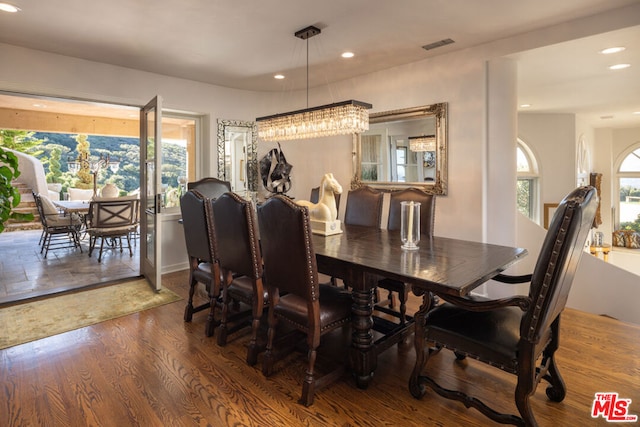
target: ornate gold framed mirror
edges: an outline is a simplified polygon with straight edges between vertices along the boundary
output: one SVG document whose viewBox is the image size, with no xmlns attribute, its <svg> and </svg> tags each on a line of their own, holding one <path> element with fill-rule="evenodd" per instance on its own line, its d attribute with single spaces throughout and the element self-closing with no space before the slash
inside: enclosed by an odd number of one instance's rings
<svg viewBox="0 0 640 427">
<path fill-rule="evenodd" d="M 354 136 L 353 174 L 351 187 L 355 188 L 365 185 L 388 191 L 410 187 L 418 187 L 431 194 L 447 195 L 447 103 L 438 103 L 429 105 L 369 114 L 370 127 L 368 131 Z"/>
</svg>

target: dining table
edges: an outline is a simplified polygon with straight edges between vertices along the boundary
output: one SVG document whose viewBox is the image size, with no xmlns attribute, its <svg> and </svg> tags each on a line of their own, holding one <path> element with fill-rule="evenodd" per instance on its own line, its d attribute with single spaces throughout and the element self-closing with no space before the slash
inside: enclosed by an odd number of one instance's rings
<svg viewBox="0 0 640 427">
<path fill-rule="evenodd" d="M 75 213 L 81 215 L 86 215 L 89 211 L 90 203 L 85 201 L 80 201 L 58 200 L 53 200 L 54 204 L 67 214 Z"/>
<path fill-rule="evenodd" d="M 89 213 L 90 206 L 90 202 L 86 201 L 55 200 L 53 200 L 54 205 L 56 205 L 59 209 L 65 213 L 65 215 L 70 215 L 74 214 L 78 215 L 82 223 L 82 229 L 86 230 L 87 224 L 87 217 Z M 84 235 L 80 237 L 84 239 Z"/>
<path fill-rule="evenodd" d="M 359 388 L 367 388 L 376 369 L 378 354 L 388 348 L 414 330 L 414 319 L 389 330 L 380 338 L 374 339 L 375 322 L 373 317 L 374 295 L 379 279 L 391 278 L 411 285 L 414 294 L 423 297 L 422 309 L 433 301 L 432 295 L 466 296 L 483 283 L 502 272 L 527 254 L 526 249 L 436 236 L 421 239 L 416 250 L 406 250 L 401 248 L 400 232 L 374 228 L 342 224 L 343 233 L 326 236 L 314 233 L 312 238 L 319 272 L 342 279 L 351 290 L 353 300 L 352 311 L 352 335 L 350 353 L 350 363 Z M 424 315 L 419 320 L 424 322 Z"/>
</svg>

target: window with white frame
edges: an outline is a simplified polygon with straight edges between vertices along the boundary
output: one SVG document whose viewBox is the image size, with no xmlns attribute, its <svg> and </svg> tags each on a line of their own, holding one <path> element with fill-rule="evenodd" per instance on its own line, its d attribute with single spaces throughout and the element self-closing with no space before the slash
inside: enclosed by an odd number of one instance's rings
<svg viewBox="0 0 640 427">
<path fill-rule="evenodd" d="M 618 200 L 618 207 L 617 224 L 616 229 L 630 229 L 640 232 L 640 144 L 636 144 L 623 158 L 617 170 Z"/>
<path fill-rule="evenodd" d="M 534 221 L 538 221 L 539 217 L 538 213 L 539 175 L 537 162 L 531 150 L 522 140 L 518 139 L 517 144 L 517 209 L 524 215 Z"/>
</svg>

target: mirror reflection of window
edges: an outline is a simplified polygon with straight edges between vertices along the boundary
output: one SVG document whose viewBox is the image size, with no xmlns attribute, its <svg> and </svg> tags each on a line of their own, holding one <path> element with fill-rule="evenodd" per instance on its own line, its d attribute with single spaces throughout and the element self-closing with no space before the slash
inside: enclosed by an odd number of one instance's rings
<svg viewBox="0 0 640 427">
<path fill-rule="evenodd" d="M 361 179 L 364 181 L 378 181 L 382 175 L 381 170 L 382 166 L 381 159 L 381 135 L 363 135 L 361 140 L 362 158 L 361 162 L 362 166 L 362 174 Z"/>
<path fill-rule="evenodd" d="M 257 152 L 257 134 L 255 122 L 247 121 L 219 119 L 218 124 L 217 144 L 218 158 L 218 179 L 230 182 L 233 191 L 248 198 L 256 196 L 258 189 L 258 177 L 259 179 Z"/>
<path fill-rule="evenodd" d="M 398 190 L 403 188 L 418 187 L 431 194 L 447 195 L 447 140 L 447 102 L 373 113 L 369 114 L 369 130 L 355 136 L 354 145 L 352 188 L 357 188 L 367 184 L 378 189 Z M 420 145 L 412 144 L 415 151 L 411 149 L 411 137 L 433 137 L 433 143 Z M 427 149 L 431 150 L 428 157 L 423 157 Z M 398 154 L 401 147 L 406 148 L 406 152 Z"/>
<path fill-rule="evenodd" d="M 225 176 L 231 184 L 232 191 L 239 193 L 246 192 L 248 189 L 246 178 L 247 152 L 246 148 L 250 143 L 251 135 L 251 131 L 248 127 L 230 126 L 226 126 L 224 131 L 225 145 Z"/>
<path fill-rule="evenodd" d="M 406 175 L 407 155 L 407 151 L 406 147 L 396 147 L 396 172 L 397 176 L 394 177 L 394 181 L 401 182 L 406 182 Z"/>
</svg>

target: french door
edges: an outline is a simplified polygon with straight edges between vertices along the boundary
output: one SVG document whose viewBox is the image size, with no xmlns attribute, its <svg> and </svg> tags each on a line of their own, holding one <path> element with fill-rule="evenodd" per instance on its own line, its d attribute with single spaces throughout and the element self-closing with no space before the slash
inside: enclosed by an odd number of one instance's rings
<svg viewBox="0 0 640 427">
<path fill-rule="evenodd" d="M 140 180 L 141 184 L 140 195 L 141 244 L 140 269 L 141 273 L 155 290 L 161 290 L 161 274 L 162 210 L 162 186 L 161 181 L 162 149 L 161 145 L 162 101 L 161 96 L 156 96 L 141 110 L 140 121 Z"/>
</svg>

